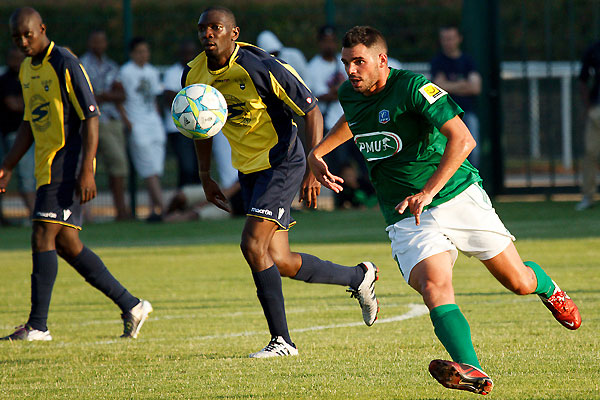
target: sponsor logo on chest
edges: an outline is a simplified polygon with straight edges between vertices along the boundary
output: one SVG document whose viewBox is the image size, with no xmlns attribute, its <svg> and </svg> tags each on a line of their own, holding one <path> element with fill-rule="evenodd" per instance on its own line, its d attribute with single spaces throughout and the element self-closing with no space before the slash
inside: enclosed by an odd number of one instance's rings
<svg viewBox="0 0 600 400">
<path fill-rule="evenodd" d="M 390 132 L 372 132 L 374 133 L 357 134 L 354 138 L 355 143 L 367 161 L 373 161 L 388 158 L 398 153 L 402 148 L 402 140 L 397 134 Z"/>
</svg>

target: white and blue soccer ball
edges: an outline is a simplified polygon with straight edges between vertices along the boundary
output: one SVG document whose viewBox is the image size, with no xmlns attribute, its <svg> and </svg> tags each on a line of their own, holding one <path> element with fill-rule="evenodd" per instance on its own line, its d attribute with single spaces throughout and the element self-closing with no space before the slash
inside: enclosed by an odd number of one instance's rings
<svg viewBox="0 0 600 400">
<path fill-rule="evenodd" d="M 204 84 L 194 84 L 184 88 L 178 92 L 173 101 L 171 109 L 172 118 L 175 125 L 180 132 L 187 137 L 194 139 L 206 139 L 215 135 L 221 130 L 225 123 L 227 118 L 227 104 L 222 94 L 212 86 Z"/>
</svg>

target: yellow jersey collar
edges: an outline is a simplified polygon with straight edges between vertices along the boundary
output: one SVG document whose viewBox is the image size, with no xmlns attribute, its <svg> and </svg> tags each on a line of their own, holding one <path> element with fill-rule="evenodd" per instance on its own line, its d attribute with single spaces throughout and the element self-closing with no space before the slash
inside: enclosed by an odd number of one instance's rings
<svg viewBox="0 0 600 400">
<path fill-rule="evenodd" d="M 217 75 L 221 74 L 231 67 L 233 65 L 237 58 L 238 53 L 240 48 L 240 44 L 236 41 L 234 50 L 228 61 L 227 65 L 226 65 L 218 70 L 214 70 L 214 71 L 207 67 L 208 72 L 213 75 Z"/>
</svg>

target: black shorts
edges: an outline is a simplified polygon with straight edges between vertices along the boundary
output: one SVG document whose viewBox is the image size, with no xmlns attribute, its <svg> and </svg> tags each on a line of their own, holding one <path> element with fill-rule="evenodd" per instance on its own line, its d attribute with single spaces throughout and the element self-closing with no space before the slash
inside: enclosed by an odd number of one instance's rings
<svg viewBox="0 0 600 400">
<path fill-rule="evenodd" d="M 279 225 L 279 230 L 288 230 L 295 222 L 290 213 L 291 205 L 299 191 L 306 168 L 305 154 L 301 142 L 297 139 L 288 152 L 287 156 L 280 164 L 275 167 L 249 174 L 239 173 L 239 180 L 246 215 L 270 220 Z"/>
<path fill-rule="evenodd" d="M 37 190 L 36 195 L 35 207 L 33 212 L 32 221 L 55 223 L 71 227 L 80 230 L 82 226 L 82 210 L 80 202 L 80 198 L 76 193 L 75 187 L 76 181 L 68 182 L 53 183 L 40 186 Z"/>
</svg>

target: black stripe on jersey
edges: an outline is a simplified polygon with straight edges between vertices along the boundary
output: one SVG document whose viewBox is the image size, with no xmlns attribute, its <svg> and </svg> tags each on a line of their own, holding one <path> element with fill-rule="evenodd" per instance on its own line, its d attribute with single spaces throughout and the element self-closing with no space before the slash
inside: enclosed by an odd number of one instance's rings
<svg viewBox="0 0 600 400">
<path fill-rule="evenodd" d="M 82 144 L 82 138 L 80 134 L 82 123 L 77 113 L 74 105 L 70 103 L 69 95 L 66 88 L 65 73 L 68 69 L 79 106 L 83 112 L 86 119 L 100 114 L 92 91 L 78 59 L 69 50 L 59 46 L 54 46 L 48 59 L 59 80 L 61 97 L 63 108 L 65 144 L 57 153 L 52 164 L 51 177 L 59 175 L 61 180 L 74 180 Z M 90 110 L 90 105 L 94 107 Z"/>
<path fill-rule="evenodd" d="M 259 95 L 267 108 L 267 112 L 278 136 L 278 143 L 269 151 L 269 158 L 271 165 L 277 165 L 286 156 L 291 143 L 296 142 L 297 128 L 292 120 L 293 110 L 273 93 L 270 72 L 284 90 L 287 95 L 305 114 L 316 106 L 316 100 L 308 88 L 293 74 L 283 66 L 281 61 L 255 46 L 247 45 L 240 48 L 235 62 L 247 71 Z"/>
</svg>

